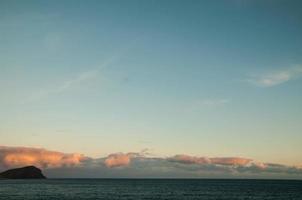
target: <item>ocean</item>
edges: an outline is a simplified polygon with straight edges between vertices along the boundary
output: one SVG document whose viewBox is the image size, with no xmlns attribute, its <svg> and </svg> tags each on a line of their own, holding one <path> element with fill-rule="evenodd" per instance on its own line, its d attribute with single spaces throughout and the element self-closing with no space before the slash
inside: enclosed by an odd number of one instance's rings
<svg viewBox="0 0 302 200">
<path fill-rule="evenodd" d="M 79 199 L 92 200 L 102 199 L 107 200 L 128 200 L 133 199 L 137 200 L 141 199 L 156 200 L 191 200 L 195 199 L 204 200 L 302 200 L 302 181 L 288 180 L 229 180 L 207 179 L 48 179 L 44 180 L 0 180 L 0 200 L 7 200 L 75 200 Z"/>
</svg>

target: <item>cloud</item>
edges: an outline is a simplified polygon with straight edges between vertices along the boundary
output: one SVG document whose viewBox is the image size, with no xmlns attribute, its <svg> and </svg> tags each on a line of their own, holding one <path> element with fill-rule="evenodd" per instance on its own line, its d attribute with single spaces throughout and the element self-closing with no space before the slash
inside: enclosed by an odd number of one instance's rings
<svg viewBox="0 0 302 200">
<path fill-rule="evenodd" d="M 302 73 L 302 66 L 298 66 L 296 67 L 277 71 L 269 72 L 265 74 L 259 75 L 254 75 L 247 79 L 248 82 L 254 85 L 261 87 L 271 87 L 284 83 L 293 79 L 301 77 Z"/>
<path fill-rule="evenodd" d="M 80 73 L 70 79 L 68 79 L 57 85 L 56 86 L 49 89 L 44 88 L 39 91 L 35 92 L 31 95 L 21 102 L 22 104 L 32 102 L 38 101 L 42 99 L 44 99 L 50 96 L 62 93 L 66 91 L 87 81 L 97 78 L 102 70 L 106 68 L 116 61 L 116 60 L 120 57 L 116 55 L 109 58 L 96 68 L 86 71 Z"/>
<path fill-rule="evenodd" d="M 189 102 L 183 106 L 182 107 L 184 112 L 195 112 L 196 110 L 199 111 L 203 109 L 214 109 L 221 108 L 227 104 L 231 102 L 231 99 L 227 98 L 205 98 L 203 99 L 197 99 L 190 102 Z"/>
<path fill-rule="evenodd" d="M 106 166 L 110 168 L 115 167 L 127 166 L 130 162 L 130 155 L 121 153 L 116 153 L 118 154 L 112 154 L 108 156 L 105 160 L 105 162 Z"/>
<path fill-rule="evenodd" d="M 230 165 L 245 166 L 251 162 L 252 160 L 252 159 L 236 157 L 223 157 L 221 158 L 210 158 L 211 162 L 211 163 L 221 165 Z"/>
<path fill-rule="evenodd" d="M 238 177 L 263 178 L 302 178 L 302 170 L 301 166 L 291 166 L 273 163 L 266 163 L 253 160 L 248 158 L 238 157 L 217 157 L 193 156 L 184 154 L 167 157 L 151 157 L 145 149 L 140 152 L 118 153 L 111 154 L 105 157 L 95 158 L 88 157 L 81 154 L 57 152 L 39 148 L 0 146 L 0 170 L 29 165 L 34 165 L 42 168 L 48 177 L 52 177 L 65 178 L 63 177 L 78 178 L 132 178 L 136 177 L 147 178 L 199 178 L 234 178 Z"/>
<path fill-rule="evenodd" d="M 25 166 L 30 165 L 34 165 L 43 168 L 51 168 L 68 167 L 75 166 L 80 164 L 88 158 L 80 154 L 68 154 L 55 151 L 50 151 L 45 149 L 39 148 L 18 147 L 14 147 L 0 146 L 0 165 L 8 168 L 15 167 Z"/>
<path fill-rule="evenodd" d="M 121 167 L 128 166 L 133 158 L 144 157 L 149 154 L 148 151 L 148 149 L 143 149 L 142 151 L 137 153 L 138 152 L 130 152 L 126 154 L 122 153 L 117 153 L 111 154 L 107 157 L 106 157 L 104 162 L 107 167 L 112 168 L 117 167 Z"/>
<path fill-rule="evenodd" d="M 185 155 L 176 155 L 172 157 L 167 159 L 168 161 L 181 163 L 184 164 L 207 164 L 211 163 L 210 159 L 203 157 L 197 157 Z"/>
<path fill-rule="evenodd" d="M 37 101 L 48 97 L 52 95 L 54 95 L 62 93 L 67 90 L 68 90 L 77 85 L 79 85 L 84 82 L 97 77 L 100 71 L 99 69 L 95 70 L 92 70 L 83 72 L 79 74 L 73 78 L 65 81 L 53 88 L 49 89 L 44 89 L 31 95 L 31 96 L 25 99 L 22 103 L 25 103 Z"/>
<path fill-rule="evenodd" d="M 75 76 L 74 78 L 68 79 L 64 81 L 56 86 L 49 89 L 45 88 L 40 89 L 40 90 L 35 92 L 31 95 L 28 97 L 26 97 L 20 102 L 21 104 L 28 103 L 41 100 L 50 96 L 58 94 L 68 90 L 72 88 L 77 85 L 79 85 L 84 82 L 95 78 L 99 75 L 102 70 L 107 68 L 111 66 L 112 64 L 116 62 L 134 46 L 140 39 L 140 37 L 139 37 L 132 41 L 126 46 L 122 48 L 116 50 L 114 54 L 110 56 L 100 63 L 98 66 L 87 71 L 82 72 Z M 51 40 L 53 40 L 56 42 L 60 41 L 58 37 L 54 35 L 55 36 L 51 36 Z"/>
<path fill-rule="evenodd" d="M 290 175 L 298 175 L 302 176 L 302 168 L 298 166 L 289 166 L 280 164 L 272 163 L 265 163 L 253 160 L 248 158 L 234 157 L 220 157 L 212 158 L 202 157 L 198 157 L 186 155 L 176 155 L 167 159 L 167 161 L 180 164 L 182 166 L 175 166 L 177 167 L 181 167 L 182 169 L 195 171 L 202 172 L 207 172 L 220 173 L 227 174 L 235 176 L 241 175 L 245 176 L 258 175 L 270 176 Z"/>
<path fill-rule="evenodd" d="M 205 99 L 201 101 L 201 104 L 207 106 L 215 107 L 216 106 L 220 106 L 226 104 L 230 102 L 230 99 Z"/>
<path fill-rule="evenodd" d="M 252 83 L 258 86 L 265 87 L 271 87 L 282 83 L 290 80 L 291 78 L 291 74 L 287 71 L 279 71 L 281 72 L 276 72 L 268 74 L 267 74 L 261 76 L 255 77 L 249 80 Z"/>
<path fill-rule="evenodd" d="M 88 80 L 91 79 L 95 78 L 99 73 L 99 70 L 91 70 L 89 71 L 83 72 L 79 74 L 79 75 L 72 79 L 66 81 L 55 90 L 57 92 L 61 92 L 70 88 L 74 85 L 75 85 Z"/>
<path fill-rule="evenodd" d="M 249 164 L 252 160 L 247 158 L 233 157 L 221 157 L 213 158 L 201 157 L 197 157 L 186 155 L 176 155 L 168 159 L 168 161 L 181 163 L 184 164 L 207 164 L 226 165 L 234 165 L 243 166 Z"/>
</svg>

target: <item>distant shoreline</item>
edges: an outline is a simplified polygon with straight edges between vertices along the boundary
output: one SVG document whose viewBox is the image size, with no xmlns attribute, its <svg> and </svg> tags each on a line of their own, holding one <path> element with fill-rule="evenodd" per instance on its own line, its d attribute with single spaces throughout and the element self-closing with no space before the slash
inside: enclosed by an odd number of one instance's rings
<svg viewBox="0 0 302 200">
<path fill-rule="evenodd" d="M 60 180 L 111 180 L 115 181 L 126 180 L 124 181 L 131 180 L 139 180 L 137 181 L 144 180 L 170 180 L 195 181 L 193 180 L 200 181 L 300 181 L 298 182 L 302 181 L 302 179 L 264 179 L 240 178 L 57 178 L 37 179 L 6 179 L 0 178 L 0 180 L 26 180 L 37 181 Z"/>
</svg>

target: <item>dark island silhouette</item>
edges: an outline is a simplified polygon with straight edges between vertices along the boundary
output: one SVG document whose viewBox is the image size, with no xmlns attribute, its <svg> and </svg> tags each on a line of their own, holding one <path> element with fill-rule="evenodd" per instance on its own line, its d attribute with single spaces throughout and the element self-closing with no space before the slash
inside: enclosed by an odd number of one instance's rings
<svg viewBox="0 0 302 200">
<path fill-rule="evenodd" d="M 25 167 L 12 169 L 5 171 L 1 173 L 0 174 L 0 179 L 46 179 L 46 178 L 42 173 L 42 171 L 38 168 L 34 166 L 27 166 Z"/>
</svg>

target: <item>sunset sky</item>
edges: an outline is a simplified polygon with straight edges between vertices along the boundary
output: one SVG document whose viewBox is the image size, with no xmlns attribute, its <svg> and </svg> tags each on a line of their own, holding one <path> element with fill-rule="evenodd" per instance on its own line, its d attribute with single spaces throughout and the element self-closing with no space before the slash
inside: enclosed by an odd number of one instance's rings
<svg viewBox="0 0 302 200">
<path fill-rule="evenodd" d="M 99 177 L 142 177 L 155 175 L 159 177 L 195 177 L 194 171 L 205 177 L 224 177 L 241 176 L 252 177 L 262 170 L 270 177 L 302 177 L 302 0 L 223 0 L 219 1 L 165 0 L 61 1 L 30 1 L 0 0 L 0 169 L 28 164 L 35 164 L 47 169 L 53 177 L 73 176 L 72 171 L 67 175 L 63 173 L 70 168 L 81 171 L 83 177 L 90 176 L 99 168 Z"/>
</svg>

